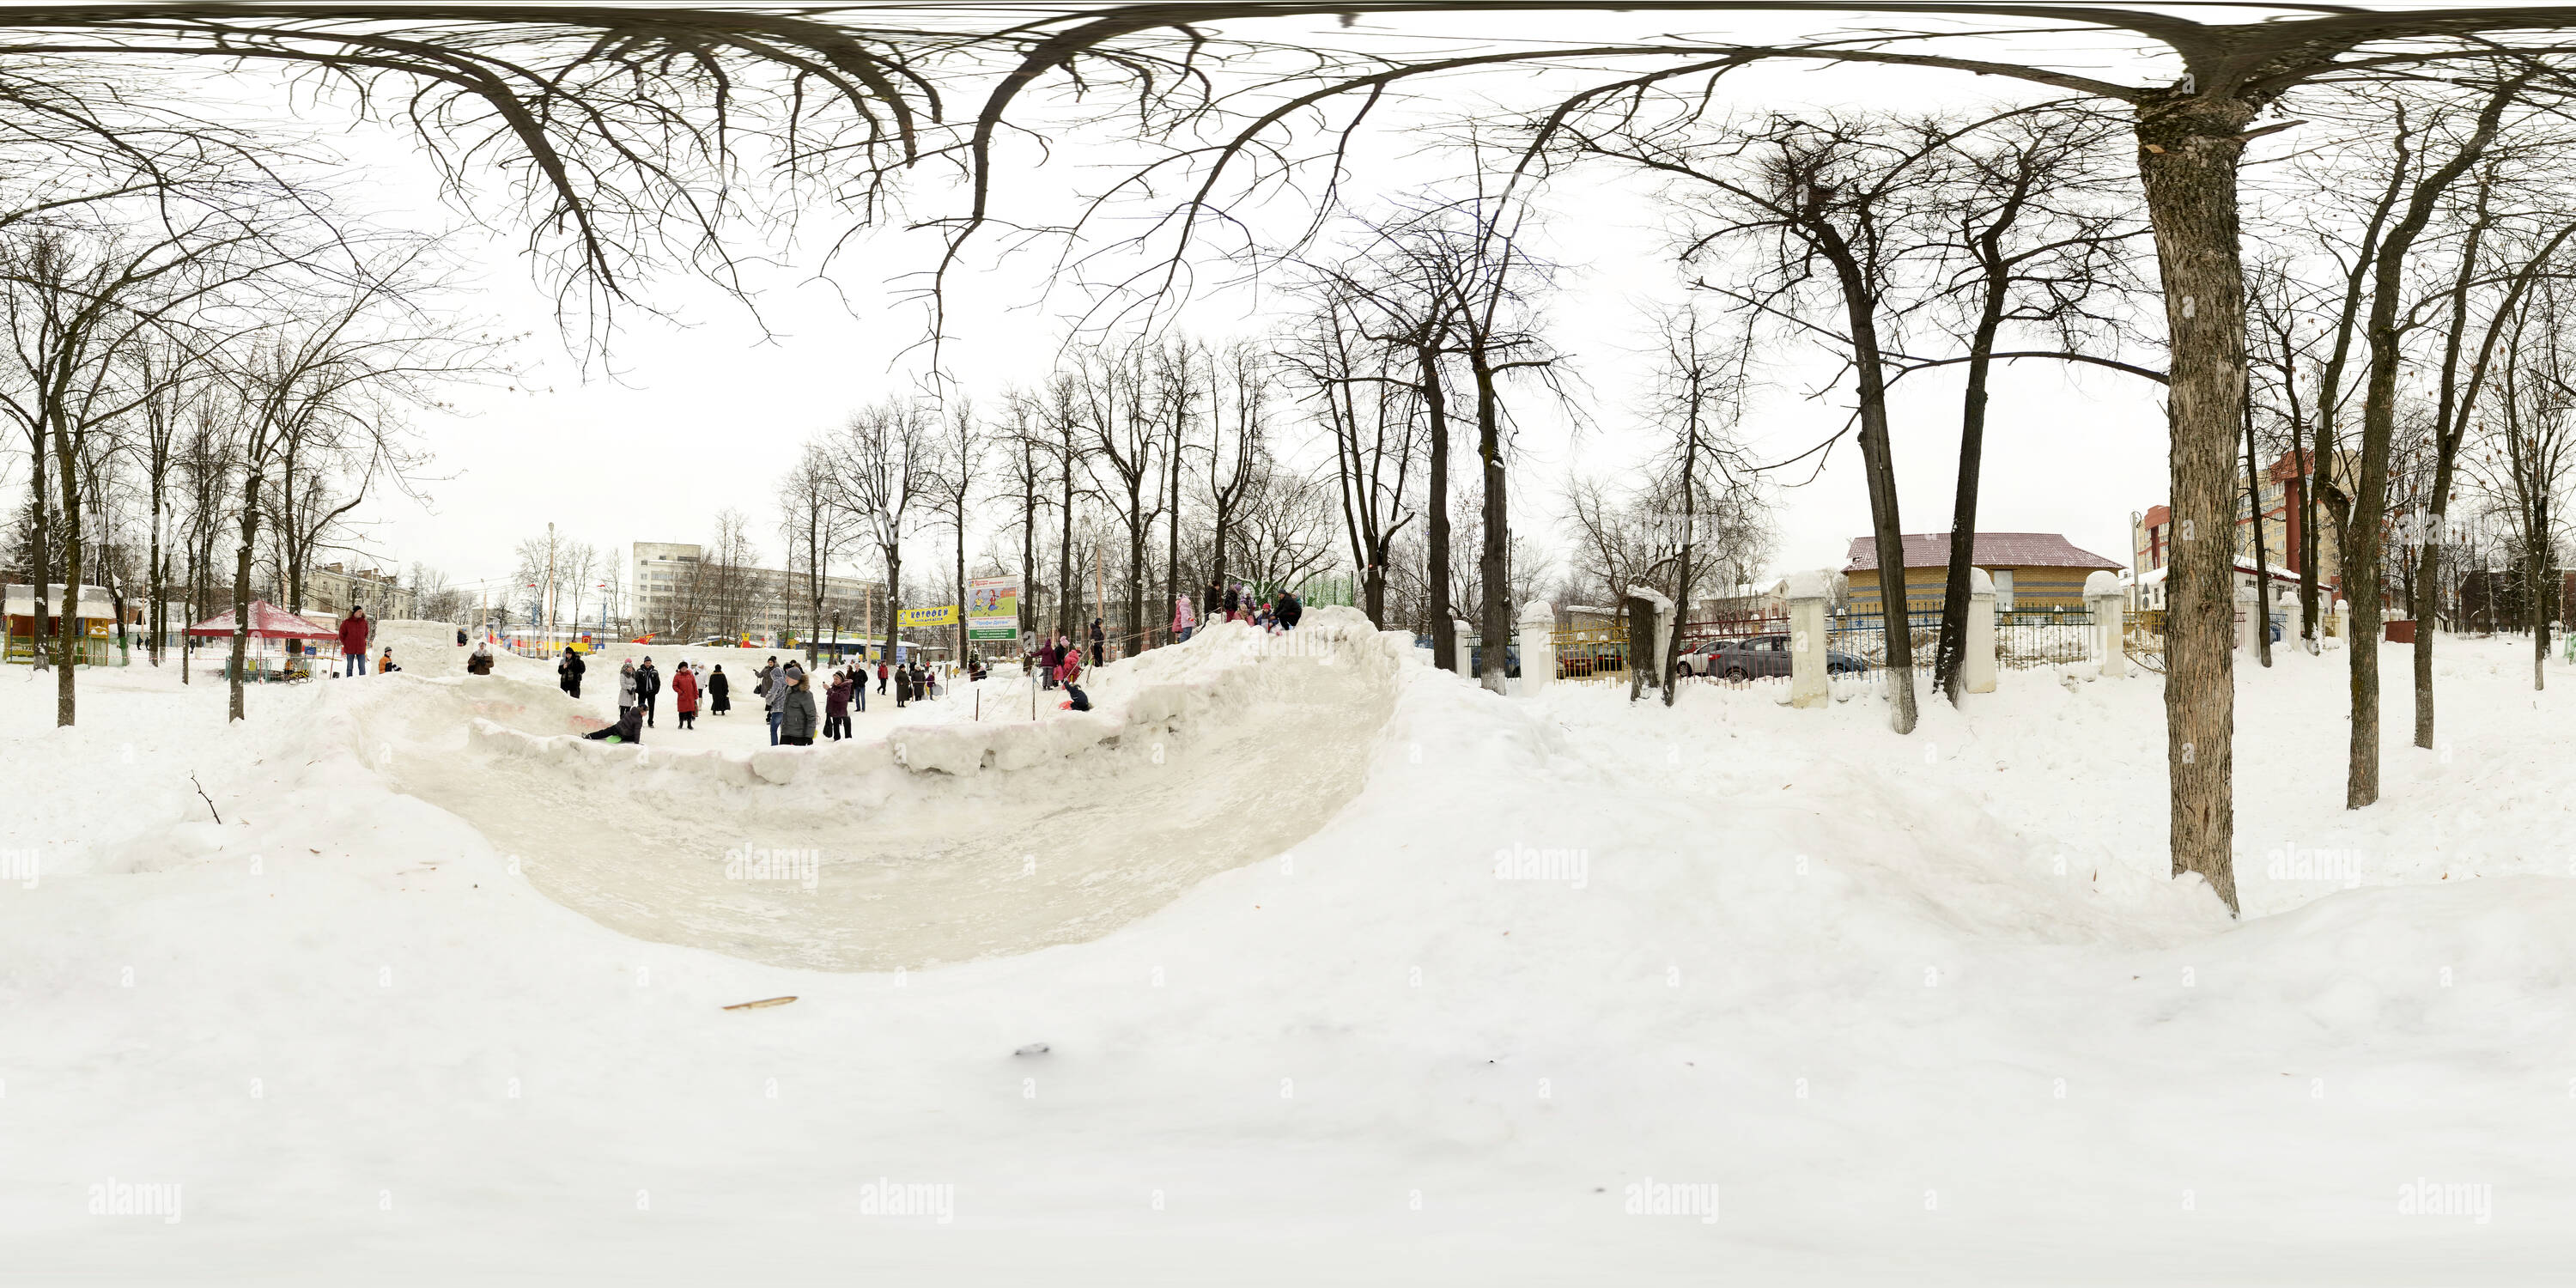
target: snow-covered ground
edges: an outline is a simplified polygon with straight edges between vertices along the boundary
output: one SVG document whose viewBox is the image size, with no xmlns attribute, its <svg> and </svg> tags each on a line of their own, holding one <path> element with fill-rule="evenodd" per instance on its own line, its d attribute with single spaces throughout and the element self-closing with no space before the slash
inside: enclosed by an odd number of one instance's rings
<svg viewBox="0 0 2576 1288">
<path fill-rule="evenodd" d="M 82 674 L 81 725 L 51 729 L 51 678 L 0 672 L 0 762 L 10 783 L 0 935 L 0 1269 L 38 1279 L 387 1281 L 1312 1283 L 2529 1283 L 2556 1276 L 2576 1207 L 2576 1054 L 2565 991 L 2576 975 L 2576 767 L 2565 753 L 2567 668 L 2534 696 L 2521 641 L 2443 641 L 2443 747 L 2414 751 L 2403 691 L 2388 700 L 2385 802 L 2342 811 L 2344 658 L 2294 656 L 2240 679 L 2236 751 L 2243 923 L 2165 871 L 2160 680 L 2073 682 L 2031 671 L 1897 739 L 1870 698 L 1791 712 L 1772 686 L 1693 686 L 1671 712 L 1577 685 L 1506 701 L 1430 669 L 1341 610 L 1314 609 L 1293 648 L 1233 626 L 1099 673 L 1099 712 L 1005 721 L 873 706 L 855 745 L 776 753 L 730 730 L 618 749 L 570 738 L 609 712 L 575 709 L 536 662 L 481 679 L 418 673 L 253 692 L 251 721 L 225 728 L 221 690 L 143 668 Z M 169 1197 L 180 1217 L 92 1213 Z"/>
</svg>

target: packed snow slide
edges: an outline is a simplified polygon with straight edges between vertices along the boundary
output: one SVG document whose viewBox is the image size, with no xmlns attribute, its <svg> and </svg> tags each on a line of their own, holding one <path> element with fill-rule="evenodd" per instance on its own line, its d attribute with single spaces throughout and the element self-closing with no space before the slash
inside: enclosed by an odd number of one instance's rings
<svg viewBox="0 0 2576 1288">
<path fill-rule="evenodd" d="M 522 670 L 348 689 L 355 737 L 395 788 L 462 816 L 505 851 L 540 891 L 622 933 L 783 965 L 843 971 L 886 970 L 1009 954 L 1096 938 L 1160 908 L 1208 875 L 1290 851 L 1358 794 L 1410 647 L 1351 610 L 1312 609 L 1295 633 L 1271 636 L 1234 623 L 1091 673 L 1092 712 L 1058 711 L 1059 693 L 1045 692 L 1037 717 L 899 728 L 880 740 L 733 753 L 582 740 L 597 717 Z"/>
</svg>

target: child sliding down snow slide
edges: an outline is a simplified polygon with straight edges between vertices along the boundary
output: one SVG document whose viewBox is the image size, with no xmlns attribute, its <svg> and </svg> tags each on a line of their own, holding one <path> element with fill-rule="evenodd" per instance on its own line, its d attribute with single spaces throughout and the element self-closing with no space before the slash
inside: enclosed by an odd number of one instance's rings
<svg viewBox="0 0 2576 1288">
<path fill-rule="evenodd" d="M 640 743 L 640 731 L 644 708 L 637 706 L 630 706 L 621 709 L 621 714 L 617 723 L 584 735 L 587 740 L 605 740 L 614 743 Z"/>
</svg>

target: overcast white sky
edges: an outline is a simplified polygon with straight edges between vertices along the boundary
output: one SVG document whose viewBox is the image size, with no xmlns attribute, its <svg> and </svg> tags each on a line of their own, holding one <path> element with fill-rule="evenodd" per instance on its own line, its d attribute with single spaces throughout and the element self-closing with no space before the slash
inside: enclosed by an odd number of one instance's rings
<svg viewBox="0 0 2576 1288">
<path fill-rule="evenodd" d="M 747 512 L 768 557 L 777 553 L 775 487 L 796 445 L 869 400 L 913 389 L 919 365 L 900 356 L 920 336 L 920 312 L 899 300 L 892 280 L 923 266 L 935 245 L 918 233 L 876 236 L 840 262 L 830 285 L 811 280 L 811 261 L 772 272 L 759 302 L 770 336 L 738 305 L 698 281 L 652 282 L 651 298 L 677 322 L 628 313 L 610 354 L 615 378 L 577 370 L 510 239 L 476 234 L 467 243 L 482 288 L 469 305 L 533 336 L 517 354 L 533 371 L 525 389 L 466 391 L 459 414 L 421 419 L 419 429 L 436 456 L 423 505 L 395 497 L 370 507 L 366 545 L 391 563 L 429 563 L 459 582 L 507 577 L 515 544 L 553 524 L 624 557 L 631 541 L 704 541 L 722 508 Z M 1555 335 L 1582 377 L 1592 428 L 1578 440 L 1550 418 L 1534 420 L 1520 441 L 1515 524 L 1553 545 L 1560 535 L 1558 495 L 1569 470 L 1618 471 L 1641 450 L 1633 408 L 1646 300 L 1677 295 L 1660 212 L 1634 184 L 1563 184 L 1548 194 L 1552 235 L 1569 270 L 1552 311 Z M 2166 442 L 2158 388 L 2130 376 L 2029 362 L 2004 367 L 1993 392 L 1980 528 L 2056 532 L 2108 558 L 2126 562 L 2128 515 L 2165 499 Z M 951 365 L 989 403 L 1004 383 L 1042 376 L 1062 309 L 1037 308 L 1047 264 L 1032 255 L 978 273 L 955 297 L 965 313 Z M 1957 443 L 1958 379 L 1954 369 L 1905 381 L 1893 408 L 1905 530 L 1947 529 Z M 1828 70 L 1767 73 L 1741 82 L 1744 102 L 1918 109 L 1991 103 L 1994 83 L 1940 73 Z M 1838 565 L 1869 513 L 1856 453 L 1847 439 L 1813 482 L 1779 493 L 1780 569 Z M 1802 452 L 1848 417 L 1848 387 L 1808 398 L 1822 365 L 1780 370 L 1750 420 L 1757 455 Z M 343 141 L 388 210 L 426 226 L 449 221 L 406 143 L 367 133 Z M 1039 207 L 1098 181 L 1106 156 L 1059 138 L 1052 162 L 1014 174 L 1018 197 Z M 1286 301 L 1213 290 L 1187 314 L 1187 329 L 1217 337 L 1264 329 Z M 1444 170 L 1407 137 L 1374 144 L 1360 184 L 1413 183 Z M 1515 35 L 1598 38 L 1603 14 L 1518 20 Z"/>
</svg>

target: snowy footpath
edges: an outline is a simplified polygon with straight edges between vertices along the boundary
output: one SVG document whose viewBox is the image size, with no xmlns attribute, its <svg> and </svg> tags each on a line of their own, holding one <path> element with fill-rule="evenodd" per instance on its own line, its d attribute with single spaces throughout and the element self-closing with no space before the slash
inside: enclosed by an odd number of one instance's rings
<svg viewBox="0 0 2576 1288">
<path fill-rule="evenodd" d="M 2524 642 L 2442 641 L 2443 745 L 2411 749 L 2406 694 L 2389 697 L 2384 803 L 2343 811 L 2344 658 L 2295 656 L 2239 676 L 2237 810 L 2244 921 L 2165 869 L 2161 682 L 2006 672 L 2001 689 L 1897 739 L 1868 697 L 1792 712 L 1771 687 L 1692 686 L 1674 711 L 1587 686 L 1496 699 L 1344 610 L 1316 609 L 1288 641 L 1228 626 L 1098 673 L 1093 713 L 873 708 L 852 744 L 776 752 L 741 731 L 620 748 L 578 739 L 607 708 L 562 697 L 536 661 L 469 678 L 426 656 L 405 674 L 253 691 L 251 720 L 227 728 L 221 687 L 142 667 L 81 674 L 81 724 L 52 729 L 52 677 L 1 672 L 0 1281 L 1211 1284 L 2452 1284 L 2554 1282 L 2576 1237 L 2576 785 L 2566 667 L 2535 696 Z"/>
</svg>

